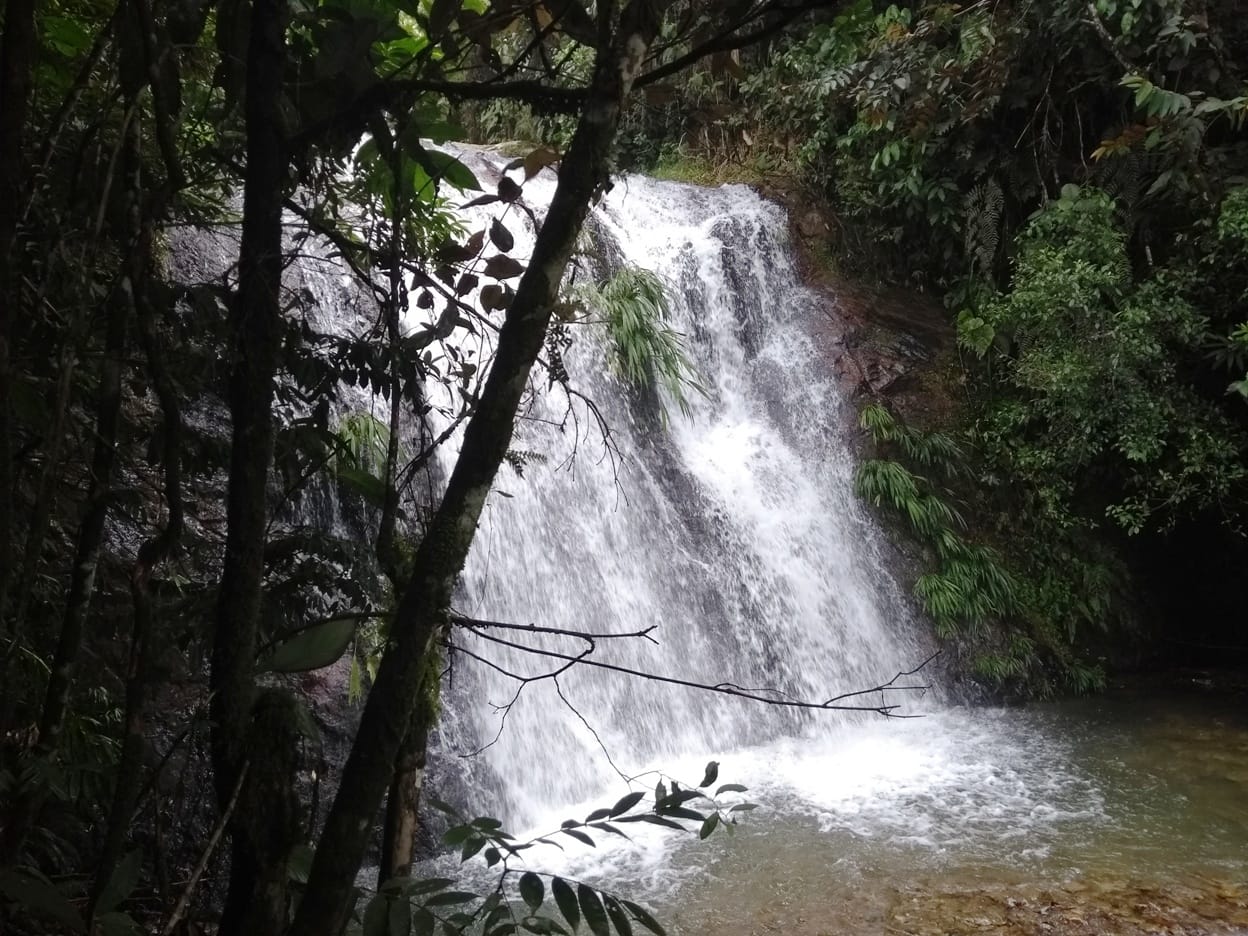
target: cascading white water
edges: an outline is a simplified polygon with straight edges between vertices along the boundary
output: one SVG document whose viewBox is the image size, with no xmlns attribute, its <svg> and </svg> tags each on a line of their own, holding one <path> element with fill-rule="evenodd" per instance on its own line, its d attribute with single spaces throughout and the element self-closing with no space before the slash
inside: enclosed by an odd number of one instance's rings
<svg viewBox="0 0 1248 936">
<path fill-rule="evenodd" d="M 602 329 L 574 327 L 576 338 L 566 357 L 571 386 L 597 405 L 611 433 L 607 442 L 581 402 L 543 384 L 520 424 L 512 448 L 544 456 L 520 477 L 501 475 L 485 511 L 464 577 L 459 610 L 472 618 L 605 633 L 634 632 L 654 625 L 653 640 L 599 640 L 592 659 L 690 681 L 771 690 L 776 698 L 815 701 L 878 684 L 926 656 L 898 588 L 886 571 L 876 532 L 854 497 L 846 427 L 852 419 L 816 339 L 826 301 L 802 287 L 794 270 L 783 212 L 743 186 L 706 189 L 629 176 L 618 183 L 593 216 L 594 252 L 611 254 L 661 275 L 668 285 L 675 319 L 707 394 L 691 394 L 687 417 L 672 406 L 665 430 L 650 401 L 610 374 Z M 818 734 L 854 715 L 772 707 L 584 666 L 524 687 L 516 699 L 517 681 L 462 654 L 455 670 L 445 746 L 460 751 L 490 744 L 465 764 L 475 790 L 489 790 L 507 822 L 523 825 L 562 805 L 595 795 L 617 776 L 603 749 L 626 774 L 774 740 Z M 552 671 L 561 662 L 457 633 L 464 649 L 526 676 Z M 573 654 L 585 649 L 581 641 L 489 631 L 493 636 Z M 525 190 L 532 203 L 545 195 L 536 179 Z M 879 695 L 846 704 L 879 705 Z"/>
</svg>

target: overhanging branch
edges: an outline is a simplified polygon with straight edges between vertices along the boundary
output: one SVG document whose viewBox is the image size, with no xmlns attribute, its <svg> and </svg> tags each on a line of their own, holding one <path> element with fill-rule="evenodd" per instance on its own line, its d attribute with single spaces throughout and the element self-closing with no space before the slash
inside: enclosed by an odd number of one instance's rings
<svg viewBox="0 0 1248 936">
<path fill-rule="evenodd" d="M 653 627 L 629 634 L 621 633 L 596 634 L 577 630 L 476 620 L 454 615 L 450 622 L 475 634 L 482 639 L 532 655 L 561 662 L 554 670 L 529 676 L 508 670 L 478 653 L 462 647 L 454 648 L 524 685 L 557 677 L 576 665 L 585 665 L 641 679 L 739 698 L 785 708 L 816 710 L 865 711 L 895 718 L 919 717 L 897 713 L 900 703 L 888 703 L 882 695 L 880 704 L 856 704 L 852 702 L 874 693 L 895 692 L 922 692 L 931 688 L 931 683 L 899 684 L 901 680 L 919 673 L 939 655 L 939 650 L 910 670 L 898 672 L 889 680 L 867 688 L 840 693 L 821 702 L 795 698 L 781 690 L 770 688 L 749 688 L 726 682 L 713 684 L 640 670 L 591 658 L 598 639 L 634 636 L 648 637 Z M 524 644 L 488 632 L 498 628 L 573 637 L 585 641 L 588 646 L 579 653 L 573 654 Z"/>
</svg>

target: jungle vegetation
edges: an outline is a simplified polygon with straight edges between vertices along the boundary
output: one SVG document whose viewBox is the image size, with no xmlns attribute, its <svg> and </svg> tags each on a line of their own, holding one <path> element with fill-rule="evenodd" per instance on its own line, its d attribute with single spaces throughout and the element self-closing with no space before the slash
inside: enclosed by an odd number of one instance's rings
<svg viewBox="0 0 1248 936">
<path fill-rule="evenodd" d="M 779 177 L 826 206 L 836 220 L 835 254 L 846 269 L 939 294 L 959 339 L 959 415 L 949 426 L 910 425 L 880 404 L 861 414 L 876 455 L 859 472 L 860 493 L 893 515 L 921 552 L 915 594 L 970 675 L 1000 694 L 1024 696 L 1099 686 L 1104 665 L 1151 638 L 1241 645 L 1248 406 L 1248 25 L 1234 0 L 899 3 L 438 0 L 117 0 L 3 0 L 0 82 L 0 924 L 9 932 L 189 932 L 207 918 L 227 933 L 366 933 L 663 931 L 645 909 L 594 887 L 519 872 L 507 863 L 523 847 L 494 821 L 431 802 L 451 818 L 446 842 L 498 872 L 498 888 L 482 894 L 410 875 L 429 726 L 437 711 L 442 654 L 453 651 L 452 592 L 498 468 L 541 457 L 511 448 L 515 414 L 535 383 L 579 403 L 559 359 L 578 309 L 613 333 L 621 376 L 696 393 L 652 282 L 633 274 L 570 297 L 561 290 L 588 207 L 616 170 L 631 166 L 694 179 Z M 322 804 L 308 752 L 316 743 L 298 681 L 346 653 L 363 714 L 336 787 Z M 579 838 L 629 820 L 713 831 L 733 819 L 712 767 L 702 783 L 625 797 L 554 833 Z M 353 338 L 321 332 L 294 258 L 332 255 L 352 269 L 361 327 Z M 292 506 L 331 484 L 357 500 L 349 538 L 300 526 Z M 528 140 L 502 178 L 481 182 L 447 144 L 450 140 Z M 182 231 L 220 234 L 230 257 L 222 270 L 179 268 Z M 433 455 L 459 429 L 462 449 L 436 503 L 418 496 Z M 557 191 L 541 225 L 525 202 L 526 182 L 557 172 Z M 379 886 L 362 894 L 355 877 L 382 814 Z M 496 212 L 486 227 L 467 231 L 451 208 L 467 203 Z M 531 257 L 514 257 L 515 233 L 527 221 L 538 229 Z M 357 392 L 377 403 L 366 417 L 344 404 Z M 481 330 L 497 332 L 492 361 L 481 361 Z M 431 435 L 422 417 L 436 407 L 448 431 Z M 200 885 L 209 861 L 229 879 Z M 1203 623 L 1184 632 L 1180 608 Z"/>
</svg>

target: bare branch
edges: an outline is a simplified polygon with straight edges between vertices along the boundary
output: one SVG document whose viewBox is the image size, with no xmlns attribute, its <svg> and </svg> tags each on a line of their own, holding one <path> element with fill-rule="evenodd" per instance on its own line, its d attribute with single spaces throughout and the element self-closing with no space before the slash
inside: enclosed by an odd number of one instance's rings
<svg viewBox="0 0 1248 936">
<path fill-rule="evenodd" d="M 642 679 L 740 698 L 784 708 L 823 710 L 866 711 L 894 718 L 918 716 L 898 714 L 899 704 L 886 702 L 882 694 L 880 705 L 847 704 L 848 700 L 860 699 L 873 693 L 898 692 L 922 692 L 931 688 L 931 683 L 898 685 L 899 680 L 919 673 L 939 655 L 939 650 L 911 670 L 899 672 L 887 681 L 868 688 L 845 692 L 831 697 L 822 702 L 798 699 L 778 689 L 760 688 L 746 688 L 727 682 L 712 684 L 644 671 L 590 658 L 594 648 L 594 637 L 587 633 L 553 628 L 540 629 L 522 625 L 502 625 L 497 622 L 477 622 L 457 616 L 453 622 L 485 640 L 533 655 L 563 661 L 563 665 L 552 671 L 530 676 L 512 672 L 477 653 L 456 644 L 455 649 L 524 684 L 555 678 L 578 663 Z M 551 633 L 577 637 L 587 642 L 587 648 L 579 654 L 570 654 L 550 649 L 530 646 L 489 633 L 490 629 L 499 627 L 543 633 Z M 632 636 L 647 636 L 650 629 Z M 631 636 L 621 634 L 607 636 Z"/>
<path fill-rule="evenodd" d="M 592 642 L 601 639 L 643 638 L 656 645 L 659 642 L 650 636 L 659 626 L 654 624 L 636 631 L 603 633 L 528 624 L 517 624 L 475 619 L 460 615 L 451 615 L 451 624 L 471 628 L 494 628 L 534 633 L 550 634 L 573 637 Z"/>
<path fill-rule="evenodd" d="M 192 894 L 217 847 L 237 805 L 249 767 L 249 762 L 244 761 L 239 770 L 237 778 L 227 806 L 223 811 L 185 887 L 165 925 L 161 930 L 161 936 L 170 936 L 184 915 Z"/>
<path fill-rule="evenodd" d="M 559 697 L 573 714 L 577 717 L 594 738 L 611 768 L 627 783 L 631 783 L 631 778 L 618 767 L 601 738 L 585 717 L 572 703 L 565 694 L 557 678 L 553 678 L 553 682 L 557 693 Z"/>
</svg>

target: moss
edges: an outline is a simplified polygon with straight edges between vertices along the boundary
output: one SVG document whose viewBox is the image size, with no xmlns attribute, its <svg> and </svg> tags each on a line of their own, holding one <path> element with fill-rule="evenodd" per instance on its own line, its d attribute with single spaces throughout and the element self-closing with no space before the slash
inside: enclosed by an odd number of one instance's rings
<svg viewBox="0 0 1248 936">
<path fill-rule="evenodd" d="M 707 158 L 683 152 L 663 154 L 648 174 L 659 180 L 710 186 L 729 184 L 764 185 L 768 178 L 767 172 L 758 166 L 721 161 L 713 161 Z"/>
</svg>

